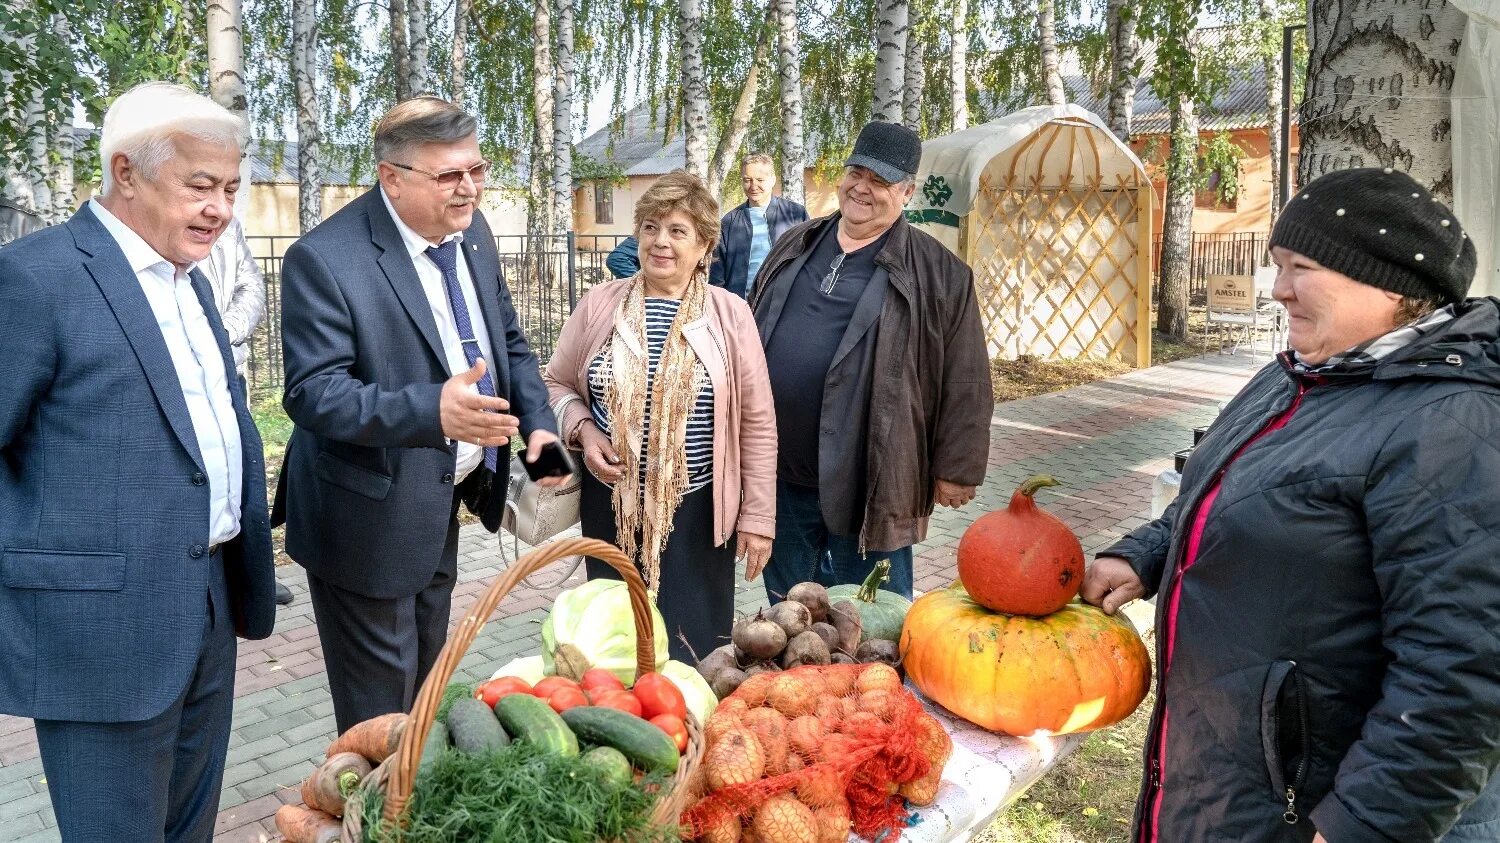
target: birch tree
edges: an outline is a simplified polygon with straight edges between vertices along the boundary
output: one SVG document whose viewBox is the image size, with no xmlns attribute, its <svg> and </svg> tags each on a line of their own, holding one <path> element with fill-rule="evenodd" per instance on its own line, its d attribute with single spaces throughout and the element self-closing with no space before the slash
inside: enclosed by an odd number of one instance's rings
<svg viewBox="0 0 1500 843">
<path fill-rule="evenodd" d="M 919 133 L 922 129 L 922 112 L 926 81 L 925 44 L 922 31 L 925 20 L 920 3 L 910 6 L 910 20 L 906 40 L 902 102 L 903 121 L 906 126 Z"/>
<path fill-rule="evenodd" d="M 1281 135 L 1282 83 L 1282 71 L 1279 51 L 1281 38 L 1279 22 L 1280 17 L 1276 0 L 1257 0 L 1258 21 L 1261 31 L 1259 40 L 1265 86 L 1271 190 L 1270 209 L 1270 228 L 1274 228 L 1276 219 L 1280 212 L 1282 200 L 1280 189 L 1281 149 L 1284 140 Z"/>
<path fill-rule="evenodd" d="M 1064 105 L 1067 100 L 1060 68 L 1060 59 L 1057 44 L 1057 32 L 1055 14 L 1055 0 L 1038 0 L 1037 10 L 1038 32 L 1043 80 L 1048 103 L 1054 105 Z"/>
<path fill-rule="evenodd" d="M 1121 140 L 1128 143 L 1130 138 L 1135 89 L 1139 72 L 1138 43 L 1136 35 L 1137 5 L 1127 0 L 1109 0 L 1107 12 L 1107 37 L 1110 53 L 1110 77 L 1107 113 L 1108 124 L 1115 135 Z"/>
<path fill-rule="evenodd" d="M 246 97 L 243 34 L 243 18 L 240 0 L 209 0 L 207 11 L 207 50 L 210 96 L 217 103 L 243 119 L 248 120 L 248 102 Z"/>
<path fill-rule="evenodd" d="M 554 233 L 564 234 L 572 228 L 572 201 L 573 95 L 577 72 L 574 54 L 575 0 L 557 0 L 556 41 L 554 91 L 554 109 L 552 155 L 552 196 Z"/>
<path fill-rule="evenodd" d="M 429 65 L 429 39 L 428 34 L 430 17 L 428 0 L 406 0 L 407 4 L 409 41 L 409 77 L 408 86 L 412 96 L 431 94 L 433 90 Z"/>
<path fill-rule="evenodd" d="M 761 69 L 768 59 L 771 39 L 774 5 L 772 1 L 757 31 L 755 51 L 747 74 L 729 121 L 721 135 L 708 171 L 707 187 L 715 197 L 721 197 L 725 181 L 733 164 L 737 160 L 749 127 L 759 93 Z"/>
<path fill-rule="evenodd" d="M 455 0 L 453 41 L 450 59 L 449 95 L 452 102 L 461 107 L 465 96 L 468 30 L 468 20 L 472 6 L 472 0 Z"/>
<path fill-rule="evenodd" d="M 408 45 L 410 29 L 407 0 L 388 0 L 389 16 L 388 34 L 396 100 L 400 102 L 411 98 L 414 94 L 411 82 L 413 73 L 411 52 Z"/>
<path fill-rule="evenodd" d="M 773 0 L 777 30 L 778 74 L 781 119 L 782 191 L 784 197 L 799 203 L 805 203 L 803 177 L 806 158 L 804 148 L 801 72 L 801 54 L 797 15 L 797 0 Z"/>
<path fill-rule="evenodd" d="M 298 215 L 300 232 L 305 234 L 321 222 L 321 197 L 319 101 L 317 83 L 317 38 L 318 13 L 316 0 L 292 0 L 293 39 L 291 52 L 292 72 L 296 97 L 298 152 Z"/>
<path fill-rule="evenodd" d="M 1304 185 L 1328 171 L 1361 167 L 1393 167 L 1408 173 L 1445 202 L 1452 203 L 1453 179 L 1449 98 L 1454 80 L 1454 58 L 1463 36 L 1466 18 L 1458 9 L 1442 0 L 1421 4 L 1395 0 L 1366 0 L 1357 4 L 1312 0 L 1309 7 L 1307 36 L 1309 53 L 1306 97 L 1302 106 L 1298 180 Z"/>
<path fill-rule="evenodd" d="M 76 139 L 74 133 L 73 105 L 70 95 L 57 110 L 57 119 L 53 134 L 50 174 L 52 193 L 51 221 L 55 223 L 66 221 L 74 212 L 76 203 L 75 176 Z M 72 30 L 66 16 L 60 13 L 53 13 L 53 28 L 59 44 L 70 46 L 73 42 Z"/>
<path fill-rule="evenodd" d="M 950 77 L 952 121 L 952 130 L 956 132 L 968 128 L 969 113 L 968 108 L 968 79 L 967 56 L 968 39 L 967 0 L 953 0 L 949 73 Z"/>
<path fill-rule="evenodd" d="M 552 32 L 550 0 L 534 0 L 532 38 L 533 59 L 532 68 L 532 148 L 528 197 L 529 209 L 529 230 L 534 244 L 539 244 L 539 235 L 552 233 L 554 229 L 550 171 L 555 128 L 553 67 L 551 50 Z"/>
<path fill-rule="evenodd" d="M 906 41 L 909 29 L 909 0 L 877 0 L 877 44 L 874 97 L 872 119 L 878 121 L 900 123 L 903 117 L 903 92 L 905 81 L 905 67 Z"/>
<path fill-rule="evenodd" d="M 703 38 L 703 0 L 678 0 L 679 57 L 681 78 L 683 130 L 686 148 L 685 168 L 688 172 L 703 178 L 708 176 L 708 85 L 704 67 Z"/>
<path fill-rule="evenodd" d="M 1166 172 L 1167 185 L 1162 234 L 1158 304 L 1158 330 L 1172 337 L 1186 337 L 1194 199 L 1198 182 L 1197 159 L 1199 136 L 1195 105 L 1202 92 L 1202 82 L 1197 64 L 1196 28 L 1202 0 L 1173 0 L 1166 4 L 1154 28 L 1158 45 L 1157 72 L 1152 80 L 1153 90 L 1171 109 L 1170 142 Z"/>
</svg>

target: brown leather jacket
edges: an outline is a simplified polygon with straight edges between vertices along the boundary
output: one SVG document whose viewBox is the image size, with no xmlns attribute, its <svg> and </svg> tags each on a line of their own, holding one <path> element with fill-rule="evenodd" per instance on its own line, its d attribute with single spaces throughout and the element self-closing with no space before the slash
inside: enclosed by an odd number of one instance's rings
<svg viewBox="0 0 1500 843">
<path fill-rule="evenodd" d="M 867 296 L 857 307 L 826 379 L 819 447 L 820 504 L 828 529 L 843 535 L 860 535 L 862 548 L 874 551 L 899 549 L 925 539 L 933 505 L 934 478 L 962 485 L 982 485 L 987 466 L 993 399 L 989 362 L 970 268 L 929 235 L 898 219 L 878 256 Z M 762 266 L 752 303 L 763 342 L 772 335 L 791 286 L 822 231 L 838 222 L 838 213 L 794 227 L 775 243 Z"/>
<path fill-rule="evenodd" d="M 685 335 L 692 350 L 704 363 L 714 390 L 713 486 L 715 503 L 714 536 L 717 546 L 725 543 L 738 530 L 774 538 L 776 507 L 776 420 L 765 359 L 752 314 L 744 300 L 723 288 L 711 287 L 703 318 L 685 326 Z M 563 440 L 569 448 L 579 449 L 578 430 L 590 418 L 587 368 L 614 333 L 617 310 L 633 279 L 620 279 L 593 288 L 581 299 L 564 325 L 543 377 L 555 407 L 561 398 L 576 397 L 582 399 L 569 402 L 558 421 Z"/>
</svg>

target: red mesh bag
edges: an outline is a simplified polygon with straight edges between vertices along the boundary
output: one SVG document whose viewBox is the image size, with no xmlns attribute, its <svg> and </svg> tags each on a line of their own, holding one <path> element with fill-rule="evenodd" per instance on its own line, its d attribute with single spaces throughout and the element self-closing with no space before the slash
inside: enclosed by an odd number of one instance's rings
<svg viewBox="0 0 1500 843">
<path fill-rule="evenodd" d="M 953 744 L 942 727 L 902 685 L 896 670 L 885 664 L 799 667 L 788 671 L 753 675 L 720 704 L 706 725 L 702 788 L 705 795 L 682 815 L 686 836 L 712 843 L 843 843 L 851 830 L 868 839 L 898 840 L 909 813 L 908 804 L 930 805 Z"/>
</svg>

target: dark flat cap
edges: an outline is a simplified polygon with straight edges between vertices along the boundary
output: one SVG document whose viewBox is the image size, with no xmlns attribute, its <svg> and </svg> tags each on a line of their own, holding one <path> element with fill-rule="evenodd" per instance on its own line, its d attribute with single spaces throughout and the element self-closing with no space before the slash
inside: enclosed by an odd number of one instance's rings
<svg viewBox="0 0 1500 843">
<path fill-rule="evenodd" d="M 921 160 L 922 142 L 917 133 L 903 125 L 878 121 L 869 123 L 861 130 L 852 153 L 846 161 L 846 166 L 857 166 L 869 169 L 885 182 L 894 184 L 916 175 Z"/>
</svg>

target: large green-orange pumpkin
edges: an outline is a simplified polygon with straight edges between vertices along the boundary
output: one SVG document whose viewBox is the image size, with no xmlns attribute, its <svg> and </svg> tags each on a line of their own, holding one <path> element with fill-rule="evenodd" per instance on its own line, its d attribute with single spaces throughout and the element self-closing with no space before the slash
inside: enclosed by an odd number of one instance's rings
<svg viewBox="0 0 1500 843">
<path fill-rule="evenodd" d="M 1048 616 L 1037 618 L 996 613 L 976 603 L 959 584 L 921 596 L 907 614 L 899 646 L 907 676 L 926 696 L 961 717 L 989 730 L 1023 737 L 1037 733 L 1063 734 L 1101 728 L 1122 720 L 1134 711 L 1147 694 L 1151 667 L 1146 649 L 1133 625 L 1121 612 L 1111 617 L 1094 607 L 1075 602 Z"/>
</svg>

